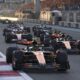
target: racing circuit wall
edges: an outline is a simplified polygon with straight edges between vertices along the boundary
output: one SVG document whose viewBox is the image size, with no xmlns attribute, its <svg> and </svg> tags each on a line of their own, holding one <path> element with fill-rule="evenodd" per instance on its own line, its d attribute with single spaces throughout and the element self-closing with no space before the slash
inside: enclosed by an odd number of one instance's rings
<svg viewBox="0 0 80 80">
<path fill-rule="evenodd" d="M 27 25 L 27 23 L 40 24 L 44 24 L 48 25 L 51 24 L 47 21 L 40 20 L 36 19 L 30 19 L 22 18 L 24 19 L 20 19 L 20 21 Z"/>
<path fill-rule="evenodd" d="M 79 11 L 73 10 L 75 11 L 64 11 L 62 12 L 63 14 L 62 18 L 63 16 L 63 21 L 62 21 L 58 24 L 61 26 L 72 28 L 75 28 L 80 29 L 80 11 Z"/>
</svg>

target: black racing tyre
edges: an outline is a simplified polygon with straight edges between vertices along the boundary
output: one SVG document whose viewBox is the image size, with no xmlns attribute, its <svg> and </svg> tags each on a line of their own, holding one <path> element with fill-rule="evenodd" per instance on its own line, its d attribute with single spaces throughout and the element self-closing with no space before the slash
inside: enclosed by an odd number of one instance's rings
<svg viewBox="0 0 80 80">
<path fill-rule="evenodd" d="M 55 54 L 57 54 L 56 61 L 56 63 L 60 64 L 60 69 L 57 70 L 61 71 L 67 71 L 65 70 L 69 69 L 70 66 L 69 66 L 67 53 L 65 50 L 60 50 Z"/>
<path fill-rule="evenodd" d="M 61 49 L 57 50 L 56 53 L 57 57 L 56 58 L 57 62 L 61 63 L 66 62 L 68 58 L 67 53 L 65 50 Z"/>
<path fill-rule="evenodd" d="M 77 45 L 77 47 L 80 51 L 80 40 Z"/>
<path fill-rule="evenodd" d="M 12 59 L 13 51 L 19 49 L 16 47 L 9 47 L 6 51 L 6 62 L 8 63 L 12 63 Z"/>
<path fill-rule="evenodd" d="M 9 36 L 5 36 L 5 41 L 6 43 L 10 43 L 11 42 L 11 38 Z"/>
<path fill-rule="evenodd" d="M 23 52 L 19 51 L 15 53 L 12 58 L 12 66 L 13 70 L 21 70 L 23 61 Z"/>
</svg>

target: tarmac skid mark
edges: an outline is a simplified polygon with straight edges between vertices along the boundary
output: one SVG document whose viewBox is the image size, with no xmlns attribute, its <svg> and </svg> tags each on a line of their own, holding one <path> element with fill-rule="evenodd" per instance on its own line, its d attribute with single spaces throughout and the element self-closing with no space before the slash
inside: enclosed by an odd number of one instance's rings
<svg viewBox="0 0 80 80">
<path fill-rule="evenodd" d="M 6 62 L 6 58 L 4 54 L 3 56 L 3 53 L 0 52 L 0 80 L 18 80 L 16 79 L 21 80 L 34 80 L 32 78 L 25 73 L 23 72 L 17 71 L 13 71 L 12 68 L 11 64 L 7 64 Z"/>
</svg>

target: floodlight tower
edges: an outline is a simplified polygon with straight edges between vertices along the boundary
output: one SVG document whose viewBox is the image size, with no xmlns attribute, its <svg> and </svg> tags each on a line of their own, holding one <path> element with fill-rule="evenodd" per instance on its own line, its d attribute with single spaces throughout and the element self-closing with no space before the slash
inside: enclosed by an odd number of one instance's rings
<svg viewBox="0 0 80 80">
<path fill-rule="evenodd" d="M 40 13 L 40 0 L 33 0 L 34 2 L 34 11 L 37 19 L 39 17 Z"/>
</svg>

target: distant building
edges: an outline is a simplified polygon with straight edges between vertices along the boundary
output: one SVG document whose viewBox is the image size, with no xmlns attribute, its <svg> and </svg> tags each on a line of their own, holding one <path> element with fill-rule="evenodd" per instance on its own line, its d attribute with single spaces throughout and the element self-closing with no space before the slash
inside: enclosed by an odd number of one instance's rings
<svg viewBox="0 0 80 80">
<path fill-rule="evenodd" d="M 80 9 L 80 0 L 45 0 L 42 2 L 46 4 L 42 5 L 44 6 L 48 7 L 46 6 L 53 8 L 66 9 L 76 9 L 74 10 L 79 9 Z"/>
</svg>

